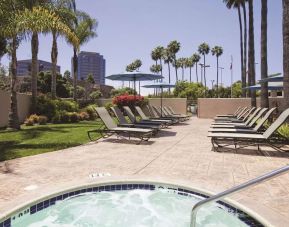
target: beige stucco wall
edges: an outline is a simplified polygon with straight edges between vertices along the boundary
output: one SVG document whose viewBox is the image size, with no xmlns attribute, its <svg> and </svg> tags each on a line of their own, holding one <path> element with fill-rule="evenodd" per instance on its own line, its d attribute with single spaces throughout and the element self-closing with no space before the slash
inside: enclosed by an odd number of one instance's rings
<svg viewBox="0 0 289 227">
<path fill-rule="evenodd" d="M 1 106 L 0 119 L 0 127 L 4 127 L 7 126 L 8 122 L 8 118 L 10 107 L 10 93 L 5 91 L 1 91 L 0 89 L 0 102 Z M 18 113 L 19 119 L 21 123 L 25 121 L 26 117 L 29 115 L 29 111 L 31 102 L 31 97 L 30 95 L 22 94 L 17 94 L 17 99 Z"/>
<path fill-rule="evenodd" d="M 212 118 L 220 114 L 227 114 L 234 113 L 236 109 L 240 106 L 250 106 L 251 102 L 250 103 L 250 98 L 199 98 L 198 101 L 198 117 L 201 118 Z M 284 110 L 283 98 L 273 97 L 275 98 L 269 98 L 269 103 L 270 107 L 278 107 L 278 111 L 280 111 Z M 260 106 L 260 98 L 257 98 L 257 106 Z"/>
<path fill-rule="evenodd" d="M 186 114 L 187 112 L 187 99 L 185 98 L 163 98 L 163 106 L 170 106 L 174 109 L 176 113 L 182 114 Z M 159 107 L 161 102 L 160 98 L 149 98 L 149 104 L 155 106 Z"/>
</svg>

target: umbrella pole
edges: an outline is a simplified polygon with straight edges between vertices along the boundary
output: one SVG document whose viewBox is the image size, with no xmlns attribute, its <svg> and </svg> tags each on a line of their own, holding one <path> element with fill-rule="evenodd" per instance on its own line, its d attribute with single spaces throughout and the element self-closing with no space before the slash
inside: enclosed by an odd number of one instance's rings
<svg viewBox="0 0 289 227">
<path fill-rule="evenodd" d="M 163 109 L 162 110 L 163 106 L 162 102 L 163 92 L 163 88 L 161 86 L 161 117 L 163 117 L 162 111 Z"/>
</svg>

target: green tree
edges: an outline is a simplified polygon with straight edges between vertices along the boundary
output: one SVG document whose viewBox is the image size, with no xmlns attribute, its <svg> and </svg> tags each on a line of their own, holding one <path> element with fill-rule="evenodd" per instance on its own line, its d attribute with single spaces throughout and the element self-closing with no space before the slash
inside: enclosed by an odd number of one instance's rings
<svg viewBox="0 0 289 227">
<path fill-rule="evenodd" d="M 95 80 L 94 79 L 93 74 L 89 73 L 91 74 L 88 74 L 87 78 L 87 82 L 91 84 L 95 84 Z"/>
<path fill-rule="evenodd" d="M 49 3 L 47 7 L 50 11 L 51 11 L 58 15 L 61 21 L 65 24 L 71 28 L 72 26 L 73 20 L 74 22 L 76 18 L 74 12 L 69 8 L 70 4 L 70 0 L 54 0 Z M 52 71 L 52 78 L 51 93 L 52 99 L 56 99 L 56 84 L 57 66 L 58 48 L 57 44 L 57 40 L 60 35 L 60 34 L 56 29 L 52 28 L 51 30 L 52 34 L 52 40 L 53 38 L 52 45 L 51 53 Z"/>
<path fill-rule="evenodd" d="M 150 71 L 154 73 L 158 73 L 161 72 L 162 68 L 161 65 L 153 65 L 150 67 Z"/>
<path fill-rule="evenodd" d="M 71 75 L 70 71 L 66 70 L 63 75 L 65 79 L 66 77 L 67 81 L 69 79 L 71 79 Z"/>
<path fill-rule="evenodd" d="M 78 40 L 67 26 L 60 22 L 59 18 L 54 14 L 40 7 L 33 8 L 32 10 L 28 10 L 25 6 L 22 1 L 18 2 L 19 1 L 2 0 L 0 3 L 0 21 L 2 21 L 2 25 L 0 28 L 0 32 L 1 36 L 5 37 L 11 40 L 11 71 L 10 69 L 11 77 L 11 99 L 9 117 L 8 128 L 16 129 L 20 129 L 17 106 L 16 89 L 16 70 L 17 58 L 16 51 L 18 46 L 19 40 L 20 35 L 30 32 L 48 32 L 53 27 L 57 26 L 57 29 L 68 36 L 77 47 L 78 43 Z"/>
<path fill-rule="evenodd" d="M 198 62 L 199 62 L 201 57 L 200 56 L 198 53 L 194 53 L 192 56 L 193 61 L 196 67 L 196 78 L 197 84 L 199 82 L 198 73 Z"/>
<path fill-rule="evenodd" d="M 75 2 L 72 2 L 72 7 L 74 12 L 76 16 L 76 20 L 74 22 L 72 26 L 72 29 L 74 32 L 79 41 L 79 46 L 83 45 L 93 38 L 97 37 L 96 30 L 98 24 L 97 21 L 84 12 L 80 11 L 77 11 L 76 8 Z M 78 46 L 76 46 L 69 40 L 68 40 L 73 46 L 73 76 L 73 98 L 76 102 L 78 96 L 77 93 L 77 83 L 78 75 L 77 77 L 78 61 L 78 54 L 79 50 Z"/>
<path fill-rule="evenodd" d="M 283 31 L 283 71 L 284 79 L 283 83 L 284 89 L 284 99 L 285 107 L 288 108 L 289 108 L 289 0 L 283 0 L 283 25 L 282 23 Z"/>
<path fill-rule="evenodd" d="M 218 75 L 219 69 L 219 58 L 223 53 L 223 48 L 220 46 L 216 46 L 214 47 L 213 47 L 211 51 L 213 56 L 215 55 L 217 59 L 217 72 L 216 87 L 216 96 L 219 97 L 218 93 L 219 77 L 219 73 Z"/>
<path fill-rule="evenodd" d="M 180 49 L 181 46 L 179 42 L 175 40 L 173 41 L 172 41 L 168 44 L 167 48 L 171 54 L 173 63 L 174 68 L 175 66 L 176 78 L 176 83 L 179 79 L 178 78 L 178 70 L 177 66 L 178 66 L 177 62 L 177 58 L 176 55 Z"/>
<path fill-rule="evenodd" d="M 176 86 L 174 90 L 174 95 L 177 97 L 186 98 L 196 100 L 199 98 L 205 97 L 205 91 L 206 89 L 202 84 L 198 83 L 192 83 L 185 81 L 180 81 L 176 83 Z"/>
<path fill-rule="evenodd" d="M 198 52 L 202 55 L 203 55 L 203 63 L 204 65 L 203 64 L 204 79 L 205 87 L 207 87 L 206 84 L 206 55 L 210 52 L 210 48 L 208 44 L 207 43 L 204 43 L 200 44 L 198 48 Z"/>
<path fill-rule="evenodd" d="M 255 85 L 255 57 L 254 38 L 254 21 L 253 4 L 253 0 L 248 0 L 249 4 L 249 43 L 248 41 L 249 46 L 248 65 L 248 72 L 249 82 L 249 86 Z M 251 91 L 251 105 L 252 107 L 256 107 L 256 91 Z"/>
<path fill-rule="evenodd" d="M 193 60 L 193 57 L 190 57 L 186 59 L 186 68 L 190 68 L 189 69 L 190 80 L 188 81 L 192 82 L 191 72 L 192 68 L 194 65 L 195 64 Z"/>
<path fill-rule="evenodd" d="M 184 74 L 186 66 L 186 63 L 187 59 L 185 58 L 180 58 L 177 60 L 179 63 L 180 67 L 182 70 L 182 81 L 184 81 Z"/>
<path fill-rule="evenodd" d="M 267 0 L 262 0 L 261 19 L 261 79 L 266 79 L 268 76 L 268 72 L 267 53 L 267 10 L 268 12 L 267 5 Z M 261 84 L 261 107 L 264 108 L 269 108 L 268 88 L 268 82 L 264 82 L 262 83 Z"/>
<path fill-rule="evenodd" d="M 172 53 L 168 50 L 170 49 L 165 48 L 167 49 L 164 49 L 163 58 L 165 64 L 167 64 L 168 68 L 168 75 L 169 83 L 171 83 L 171 79 L 170 66 L 171 62 L 172 64 L 173 57 Z"/>
</svg>

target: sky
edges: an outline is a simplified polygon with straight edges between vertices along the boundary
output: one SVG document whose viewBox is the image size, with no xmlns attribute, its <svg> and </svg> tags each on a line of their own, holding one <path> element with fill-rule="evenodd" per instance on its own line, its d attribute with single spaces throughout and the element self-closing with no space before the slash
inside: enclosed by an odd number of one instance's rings
<svg viewBox="0 0 289 227">
<path fill-rule="evenodd" d="M 230 69 L 231 55 L 233 59 L 233 81 L 240 80 L 241 76 L 240 69 L 240 45 L 239 26 L 237 10 L 228 10 L 222 0 L 115 0 L 76 0 L 77 8 L 86 12 L 98 21 L 97 37 L 81 47 L 81 51 L 93 51 L 102 54 L 106 60 L 106 76 L 116 73 L 124 72 L 127 65 L 137 58 L 143 61 L 142 72 L 149 72 L 150 66 L 154 63 L 150 56 L 151 50 L 160 45 L 166 47 L 171 40 L 178 40 L 182 45 L 177 57 L 188 57 L 197 51 L 199 44 L 206 41 L 211 47 L 218 45 L 223 47 L 224 52 L 220 59 L 220 66 L 224 68 L 222 77 L 224 85 L 229 85 L 231 81 L 231 73 Z M 268 0 L 268 74 L 282 72 L 282 0 Z M 255 49 L 256 67 L 256 79 L 260 79 L 260 59 L 261 1 L 255 0 L 254 6 Z M 71 57 L 73 53 L 72 47 L 66 43 L 64 38 L 60 38 L 58 42 L 59 50 L 58 61 L 62 73 L 66 70 L 71 70 Z M 39 59 L 49 61 L 52 43 L 51 35 L 40 35 Z M 207 84 L 211 86 L 211 80 L 216 80 L 216 58 L 210 54 L 206 58 L 206 64 L 212 66 L 206 69 Z M 30 40 L 22 42 L 17 52 L 18 60 L 29 59 L 31 55 Z M 121 87 L 121 82 L 115 82 L 106 80 L 106 84 L 117 87 Z M 3 65 L 8 65 L 9 61 L 6 56 L 1 59 Z M 164 75 L 167 83 L 168 72 L 164 66 Z M 142 94 L 146 94 L 150 91 L 142 87 Z M 189 71 L 187 70 L 184 78 L 189 79 Z M 175 75 L 172 70 L 172 82 L 175 82 Z M 195 79 L 195 68 L 191 76 Z M 152 83 L 145 81 L 142 85 Z M 178 74 L 181 75 L 181 69 Z"/>
</svg>

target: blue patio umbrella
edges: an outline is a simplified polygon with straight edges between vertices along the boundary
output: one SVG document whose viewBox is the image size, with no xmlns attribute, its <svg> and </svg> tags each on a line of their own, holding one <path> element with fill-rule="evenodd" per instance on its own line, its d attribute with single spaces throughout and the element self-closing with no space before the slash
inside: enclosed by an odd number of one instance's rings
<svg viewBox="0 0 289 227">
<path fill-rule="evenodd" d="M 283 77 L 281 73 L 277 73 L 275 74 L 269 75 L 268 78 L 259 80 L 260 84 L 262 82 L 283 82 Z"/>
<path fill-rule="evenodd" d="M 162 115 L 162 111 L 163 101 L 162 103 L 163 95 L 163 89 L 166 88 L 171 88 L 175 87 L 175 85 L 164 83 L 156 83 L 158 84 L 145 85 L 142 87 L 149 88 L 160 88 L 161 90 L 161 116 L 164 116 Z"/>
<path fill-rule="evenodd" d="M 127 72 L 118 74 L 114 74 L 106 77 L 108 79 L 118 81 L 130 81 L 134 82 L 134 87 L 135 93 L 136 95 L 136 81 L 145 81 L 158 80 L 163 78 L 163 76 L 156 74 L 146 73 L 135 71 L 137 72 Z"/>
</svg>

